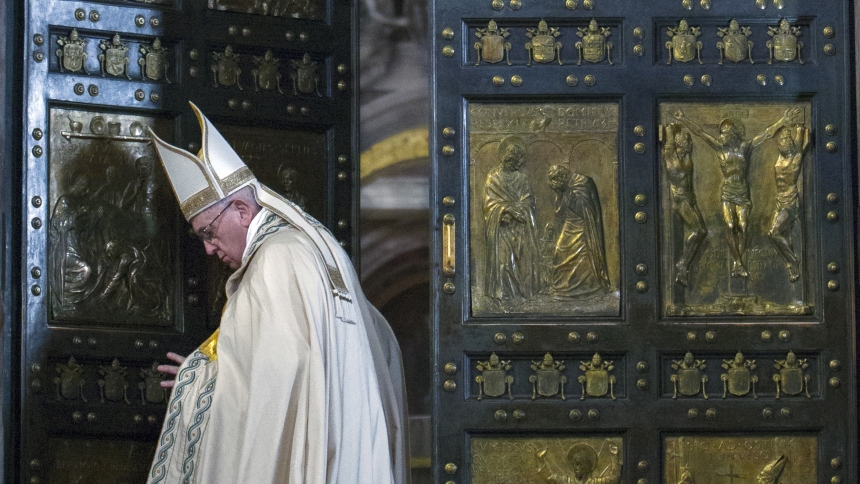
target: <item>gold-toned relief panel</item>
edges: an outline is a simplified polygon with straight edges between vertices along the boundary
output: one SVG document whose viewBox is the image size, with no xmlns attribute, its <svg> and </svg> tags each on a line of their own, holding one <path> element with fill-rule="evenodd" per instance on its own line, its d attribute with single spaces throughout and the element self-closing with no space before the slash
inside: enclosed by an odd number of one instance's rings
<svg viewBox="0 0 860 484">
<path fill-rule="evenodd" d="M 668 316 L 709 315 L 808 315 L 814 312 L 812 251 L 810 234 L 814 233 L 811 205 L 806 196 L 812 166 L 810 102 L 764 103 L 662 103 L 660 109 L 661 162 L 664 310 Z"/>
<path fill-rule="evenodd" d="M 54 108 L 50 110 L 48 259 L 51 320 L 65 322 L 168 326 L 174 324 L 176 307 L 174 290 L 176 277 L 176 203 L 169 184 L 145 130 L 149 126 L 159 135 L 171 139 L 173 121 L 149 117 Z"/>
<path fill-rule="evenodd" d="M 275 0 L 268 2 L 261 2 L 257 0 L 208 0 L 208 8 L 214 10 L 235 12 L 269 16 L 317 20 L 321 20 L 325 17 L 326 9 L 326 0 Z"/>
<path fill-rule="evenodd" d="M 623 441 L 622 437 L 557 436 L 553 437 L 472 437 L 470 441 L 472 484 L 530 484 L 582 482 L 592 484 L 620 484 L 623 461 Z"/>
<path fill-rule="evenodd" d="M 673 436 L 665 438 L 664 482 L 668 484 L 682 484 L 718 482 L 745 482 L 793 484 L 812 484 L 817 482 L 818 442 L 816 436 L 802 435 L 740 435 L 703 437 L 699 436 Z"/>
<path fill-rule="evenodd" d="M 619 277 L 618 159 L 617 155 L 618 103 L 526 103 L 492 104 L 474 103 L 469 106 L 470 240 L 472 312 L 476 317 L 509 314 L 561 315 L 618 315 L 620 306 Z"/>
<path fill-rule="evenodd" d="M 48 477 L 45 481 L 54 484 L 71 484 L 85 482 L 144 482 L 155 450 L 155 442 L 142 442 L 119 440 L 60 439 L 49 440 L 47 458 L 42 462 Z"/>
<path fill-rule="evenodd" d="M 327 135 L 323 132 L 277 129 L 219 124 L 218 129 L 260 182 L 294 203 L 319 220 L 325 221 L 328 206 L 327 193 Z M 226 299 L 224 284 L 232 271 L 219 261 L 209 257 L 206 270 L 210 276 L 207 280 L 207 306 L 211 321 L 218 321 Z"/>
</svg>

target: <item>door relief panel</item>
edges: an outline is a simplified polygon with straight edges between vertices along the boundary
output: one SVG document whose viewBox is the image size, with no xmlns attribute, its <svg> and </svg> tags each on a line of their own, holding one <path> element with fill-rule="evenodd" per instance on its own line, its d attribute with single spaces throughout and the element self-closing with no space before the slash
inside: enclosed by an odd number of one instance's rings
<svg viewBox="0 0 860 484">
<path fill-rule="evenodd" d="M 474 316 L 491 316 L 505 314 L 566 315 L 618 315 L 620 310 L 619 273 L 618 162 L 617 156 L 618 106 L 612 103 L 474 104 L 469 107 L 469 124 L 472 312 Z"/>
</svg>

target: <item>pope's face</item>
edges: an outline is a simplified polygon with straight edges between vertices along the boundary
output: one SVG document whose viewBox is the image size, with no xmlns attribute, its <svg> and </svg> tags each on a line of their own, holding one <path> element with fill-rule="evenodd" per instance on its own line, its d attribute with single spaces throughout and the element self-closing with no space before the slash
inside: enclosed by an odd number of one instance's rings
<svg viewBox="0 0 860 484">
<path fill-rule="evenodd" d="M 218 214 L 221 210 L 217 205 L 213 206 L 194 217 L 191 221 L 193 229 L 197 234 L 214 220 L 214 224 L 210 228 L 212 235 L 211 240 L 203 241 L 207 255 L 215 255 L 232 269 L 237 269 L 241 264 L 242 256 L 245 250 L 247 233 L 248 229 L 240 223 L 239 213 L 234 202 L 219 218 Z"/>
</svg>

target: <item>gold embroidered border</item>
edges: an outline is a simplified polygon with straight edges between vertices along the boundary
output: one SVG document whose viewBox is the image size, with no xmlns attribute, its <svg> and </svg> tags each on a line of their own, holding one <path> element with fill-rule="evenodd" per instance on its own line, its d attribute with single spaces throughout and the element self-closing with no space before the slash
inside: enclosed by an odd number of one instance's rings
<svg viewBox="0 0 860 484">
<path fill-rule="evenodd" d="M 225 196 L 231 194 L 238 188 L 243 185 L 254 179 L 254 176 L 250 169 L 246 166 L 237 170 L 223 179 L 219 180 L 219 184 Z"/>
<path fill-rule="evenodd" d="M 213 187 L 208 186 L 193 195 L 181 203 L 181 209 L 187 220 L 189 220 L 196 215 L 209 206 L 221 200 Z"/>
</svg>

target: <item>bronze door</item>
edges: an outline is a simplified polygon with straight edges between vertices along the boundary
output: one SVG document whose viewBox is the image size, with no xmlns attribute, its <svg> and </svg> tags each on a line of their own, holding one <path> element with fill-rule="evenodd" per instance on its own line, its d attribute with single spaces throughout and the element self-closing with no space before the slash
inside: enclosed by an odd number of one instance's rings
<svg viewBox="0 0 860 484">
<path fill-rule="evenodd" d="M 192 100 L 214 122 L 262 182 L 299 204 L 329 227 L 350 252 L 355 246 L 357 176 L 355 132 L 354 4 L 322 0 L 257 2 L 242 0 L 120 0 L 93 2 L 49 1 L 25 2 L 23 31 L 12 41 L 23 44 L 22 111 L 21 158 L 5 169 L 22 180 L 21 211 L 4 213 L 13 233 L 20 233 L 19 262 L 11 262 L 11 285 L 25 288 L 6 315 L 12 334 L 12 433 L 5 445 L 12 455 L 6 467 L 11 482 L 90 483 L 144 482 L 168 400 L 155 367 L 169 350 L 185 354 L 203 342 L 218 325 L 227 274 L 218 262 L 207 259 L 182 217 L 146 132 L 148 126 L 168 140 L 193 152 L 199 149 L 199 127 L 187 103 Z"/>
<path fill-rule="evenodd" d="M 855 151 L 850 2 L 815 4 L 793 0 L 733 2 L 620 2 L 607 0 L 499 1 L 462 2 L 437 0 L 432 5 L 434 101 L 430 146 L 433 158 L 435 374 L 434 385 L 434 481 L 450 483 L 532 483 L 853 482 L 856 475 L 855 298 Z"/>
</svg>

